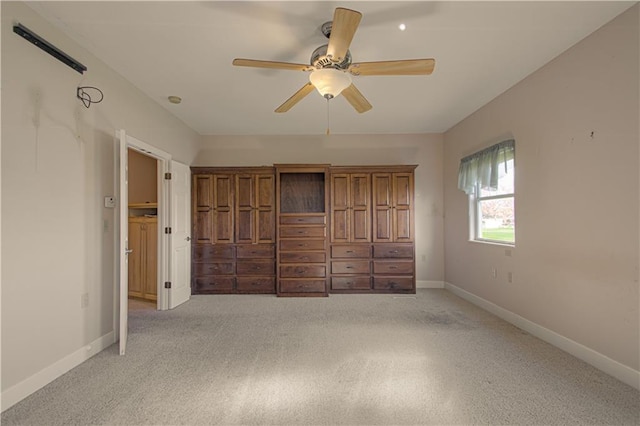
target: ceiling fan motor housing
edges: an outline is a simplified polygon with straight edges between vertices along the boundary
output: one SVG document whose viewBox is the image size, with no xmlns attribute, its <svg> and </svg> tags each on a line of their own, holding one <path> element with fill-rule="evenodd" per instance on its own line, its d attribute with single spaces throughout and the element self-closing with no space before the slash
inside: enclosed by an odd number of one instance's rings
<svg viewBox="0 0 640 426">
<path fill-rule="evenodd" d="M 335 68 L 345 70 L 352 64 L 352 58 L 349 50 L 347 52 L 344 58 L 341 62 L 336 62 L 332 61 L 331 57 L 327 55 L 328 43 L 315 49 L 311 56 L 310 62 L 314 67 L 319 68 Z"/>
</svg>

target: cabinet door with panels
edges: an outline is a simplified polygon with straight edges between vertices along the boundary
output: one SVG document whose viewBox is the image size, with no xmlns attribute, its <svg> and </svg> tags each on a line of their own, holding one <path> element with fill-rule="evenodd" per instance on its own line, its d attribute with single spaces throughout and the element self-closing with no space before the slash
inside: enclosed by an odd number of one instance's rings
<svg viewBox="0 0 640 426">
<path fill-rule="evenodd" d="M 370 173 L 331 173 L 331 242 L 371 242 L 370 232 L 371 224 L 371 194 Z"/>
<path fill-rule="evenodd" d="M 213 176 L 209 175 L 196 175 L 192 177 L 193 219 L 192 227 L 194 243 L 199 244 L 213 243 L 213 225 L 214 221 L 213 198 Z"/>
<path fill-rule="evenodd" d="M 398 172 L 396 173 L 374 173 L 372 178 L 373 186 L 373 242 L 413 242 L 413 193 L 414 187 L 413 172 Z"/>
<path fill-rule="evenodd" d="M 236 177 L 236 223 L 235 230 L 237 243 L 275 243 L 275 189 L 273 173 L 265 174 L 239 173 Z"/>
<path fill-rule="evenodd" d="M 234 191 L 234 182 L 233 175 L 229 174 L 213 174 L 213 198 L 214 224 L 213 243 L 232 243 L 234 240 L 234 205 L 233 201 Z"/>
<path fill-rule="evenodd" d="M 132 250 L 128 259 L 129 264 L 128 270 L 129 296 L 153 300 L 157 300 L 157 218 L 153 217 L 141 217 L 129 217 L 129 249 Z"/>
<path fill-rule="evenodd" d="M 234 218 L 233 211 L 233 176 L 229 174 L 194 174 L 192 179 L 193 209 L 193 232 L 195 243 L 211 244 L 216 243 L 233 243 L 233 222 Z"/>
</svg>

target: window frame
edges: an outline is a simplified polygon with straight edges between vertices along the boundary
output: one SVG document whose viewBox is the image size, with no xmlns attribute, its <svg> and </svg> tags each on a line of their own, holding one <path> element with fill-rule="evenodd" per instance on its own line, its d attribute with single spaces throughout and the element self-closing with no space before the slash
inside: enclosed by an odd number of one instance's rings
<svg viewBox="0 0 640 426">
<path fill-rule="evenodd" d="M 481 186 L 480 182 L 476 182 L 475 194 L 469 195 L 470 227 L 470 241 L 515 247 L 515 163 L 514 161 L 513 170 L 513 192 L 509 193 L 496 195 L 480 196 L 481 192 Z M 497 240 L 485 238 L 481 236 L 482 231 L 481 202 L 486 201 L 496 200 L 499 199 L 513 199 L 514 209 L 514 241 Z M 505 162 L 501 162 L 497 165 L 502 166 Z"/>
</svg>

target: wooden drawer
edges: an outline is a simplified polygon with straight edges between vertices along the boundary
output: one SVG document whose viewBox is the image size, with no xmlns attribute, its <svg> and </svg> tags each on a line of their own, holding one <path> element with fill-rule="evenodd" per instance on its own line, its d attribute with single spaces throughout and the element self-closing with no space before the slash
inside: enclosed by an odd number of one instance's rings
<svg viewBox="0 0 640 426">
<path fill-rule="evenodd" d="M 279 280 L 279 287 L 280 292 L 286 293 L 309 292 L 320 292 L 324 293 L 325 291 L 326 284 L 325 280 Z"/>
<path fill-rule="evenodd" d="M 376 290 L 413 290 L 413 277 L 373 277 L 373 288 Z"/>
<path fill-rule="evenodd" d="M 232 275 L 234 272 L 234 262 L 213 262 L 211 263 L 198 263 L 194 264 L 194 275 Z"/>
<path fill-rule="evenodd" d="M 371 280 L 369 276 L 356 276 L 352 277 L 331 277 L 331 290 L 369 290 L 371 287 Z"/>
<path fill-rule="evenodd" d="M 325 246 L 325 240 L 280 240 L 280 251 L 288 251 L 311 250 L 324 250 Z"/>
<path fill-rule="evenodd" d="M 251 258 L 275 258 L 275 245 L 238 245 L 236 248 L 236 255 L 238 259 Z"/>
<path fill-rule="evenodd" d="M 272 294 L 276 292 L 275 282 L 275 278 L 265 278 L 237 277 L 237 290 L 241 292 L 256 293 L 268 293 Z"/>
<path fill-rule="evenodd" d="M 413 275 L 414 269 L 414 261 L 373 261 L 373 274 L 409 274 Z"/>
<path fill-rule="evenodd" d="M 308 277 L 310 278 L 315 277 L 322 278 L 326 277 L 326 265 L 281 265 L 280 268 L 280 277 L 287 278 L 303 278 Z"/>
<path fill-rule="evenodd" d="M 369 245 L 331 245 L 331 258 L 369 258 L 371 249 Z"/>
<path fill-rule="evenodd" d="M 207 277 L 195 277 L 193 281 L 194 285 L 194 291 L 197 293 L 222 293 L 233 292 L 234 289 L 235 279 L 231 277 L 214 277 L 211 276 Z"/>
<path fill-rule="evenodd" d="M 234 248 L 232 245 L 228 245 L 224 244 L 216 245 L 206 244 L 208 245 L 194 245 L 193 254 L 193 261 L 197 263 L 204 263 L 209 262 L 214 259 L 233 259 L 234 255 Z"/>
<path fill-rule="evenodd" d="M 298 227 L 280 227 L 279 232 L 280 237 L 285 238 L 298 238 L 296 237 L 305 238 L 320 238 L 325 237 L 326 229 L 324 226 L 302 226 Z"/>
<path fill-rule="evenodd" d="M 406 244 L 402 245 L 398 244 L 373 244 L 373 258 L 413 258 L 413 244 Z"/>
<path fill-rule="evenodd" d="M 370 265 L 368 260 L 349 260 L 347 261 L 331 261 L 331 274 L 370 274 Z"/>
<path fill-rule="evenodd" d="M 326 223 L 326 219 L 324 215 L 320 216 L 282 216 L 281 214 L 279 223 L 282 225 L 293 225 L 316 224 L 320 224 L 324 225 Z"/>
<path fill-rule="evenodd" d="M 280 252 L 280 262 L 285 263 L 326 263 L 326 254 L 323 252 Z"/>
<path fill-rule="evenodd" d="M 253 261 L 238 261 L 236 264 L 236 271 L 237 275 L 247 275 L 251 276 L 270 275 L 275 275 L 275 262 L 272 260 L 255 260 Z"/>
</svg>

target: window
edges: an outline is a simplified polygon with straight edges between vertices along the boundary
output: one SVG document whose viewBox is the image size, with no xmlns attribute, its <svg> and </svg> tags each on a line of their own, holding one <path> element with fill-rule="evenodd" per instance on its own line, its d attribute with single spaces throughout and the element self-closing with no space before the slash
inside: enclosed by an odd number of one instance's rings
<svg viewBox="0 0 640 426">
<path fill-rule="evenodd" d="M 460 165 L 458 186 L 469 196 L 470 215 L 470 237 L 474 240 L 511 244 L 515 244 L 515 187 L 514 183 L 515 153 L 515 141 L 509 140 L 492 146 L 462 159 Z"/>
</svg>

